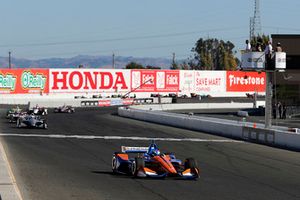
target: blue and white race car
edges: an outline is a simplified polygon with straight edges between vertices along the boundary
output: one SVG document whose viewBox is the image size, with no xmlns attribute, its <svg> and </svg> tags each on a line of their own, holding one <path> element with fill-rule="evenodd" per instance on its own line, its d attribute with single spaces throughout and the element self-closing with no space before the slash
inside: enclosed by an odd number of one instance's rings
<svg viewBox="0 0 300 200">
<path fill-rule="evenodd" d="M 48 128 L 48 124 L 47 124 L 45 119 L 42 119 L 40 116 L 32 114 L 30 115 L 26 115 L 18 118 L 16 123 L 18 128 L 24 127 L 33 128 L 41 128 L 46 129 Z"/>
</svg>

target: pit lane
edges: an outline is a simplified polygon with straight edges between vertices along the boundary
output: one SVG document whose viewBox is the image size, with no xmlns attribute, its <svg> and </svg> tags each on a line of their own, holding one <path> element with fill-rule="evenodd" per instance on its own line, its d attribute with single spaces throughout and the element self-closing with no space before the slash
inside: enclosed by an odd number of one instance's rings
<svg viewBox="0 0 300 200">
<path fill-rule="evenodd" d="M 2 116 L 0 124 L 0 133 L 6 133 L 1 137 L 16 179 L 24 199 L 40 200 L 59 199 L 186 199 L 300 199 L 300 153 L 244 142 L 217 142 L 230 139 L 217 136 L 123 118 L 117 116 L 115 106 L 114 108 L 84 109 L 77 109 L 75 114 L 58 114 L 50 113 L 47 118 L 49 129 L 17 129 L 14 124 L 9 124 Z M 198 161 L 201 171 L 201 178 L 196 181 L 188 181 L 169 179 L 162 180 L 144 179 L 135 179 L 122 175 L 116 176 L 111 174 L 111 156 L 114 151 L 119 151 L 121 145 L 138 146 L 147 146 L 152 138 L 174 138 L 178 141 L 160 140 L 156 141 L 163 152 L 175 152 L 178 158 L 195 157 Z M 194 139 L 199 141 L 185 141 L 184 138 Z M 120 139 L 112 139 L 108 137 L 120 136 Z M 2 109 L 0 114 L 3 116 L 6 110 Z M 83 139 L 94 135 L 94 138 Z M 74 139 L 75 134 L 81 136 Z M 48 137 L 54 134 L 58 137 Z M 132 137 L 145 139 L 131 139 Z M 107 139 L 102 138 L 105 135 Z"/>
</svg>

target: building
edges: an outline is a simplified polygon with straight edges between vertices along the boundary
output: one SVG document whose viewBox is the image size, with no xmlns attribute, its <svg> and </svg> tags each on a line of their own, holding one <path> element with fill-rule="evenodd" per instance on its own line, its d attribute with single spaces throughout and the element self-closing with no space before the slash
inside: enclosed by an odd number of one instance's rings
<svg viewBox="0 0 300 200">
<path fill-rule="evenodd" d="M 286 54 L 286 68 L 285 72 L 274 72 L 274 77 L 273 81 L 275 93 L 273 95 L 277 102 L 281 101 L 288 105 L 295 106 L 300 106 L 300 34 L 295 35 L 291 34 L 272 34 L 271 36 L 274 49 L 279 42 L 283 50 Z"/>
</svg>

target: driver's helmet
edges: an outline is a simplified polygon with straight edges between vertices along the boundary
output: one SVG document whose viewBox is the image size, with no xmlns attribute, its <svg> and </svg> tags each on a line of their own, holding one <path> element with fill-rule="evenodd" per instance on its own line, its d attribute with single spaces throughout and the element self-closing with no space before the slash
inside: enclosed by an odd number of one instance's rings
<svg viewBox="0 0 300 200">
<path fill-rule="evenodd" d="M 152 153 L 155 157 L 156 156 L 160 155 L 160 150 L 159 149 L 155 149 Z"/>
<path fill-rule="evenodd" d="M 160 155 L 160 151 L 155 144 L 153 146 L 152 144 L 149 148 L 148 153 L 150 156 L 155 156 Z"/>
</svg>

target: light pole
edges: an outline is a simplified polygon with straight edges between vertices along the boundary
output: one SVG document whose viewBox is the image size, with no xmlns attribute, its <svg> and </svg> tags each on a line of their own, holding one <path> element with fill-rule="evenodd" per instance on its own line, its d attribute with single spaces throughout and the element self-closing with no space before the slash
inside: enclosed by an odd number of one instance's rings
<svg viewBox="0 0 300 200">
<path fill-rule="evenodd" d="M 115 54 L 113 52 L 112 59 L 112 68 L 115 69 Z"/>
<path fill-rule="evenodd" d="M 265 128 L 270 128 L 272 125 L 272 74 L 271 72 L 266 70 L 266 87 L 265 104 Z"/>
<path fill-rule="evenodd" d="M 11 51 L 7 52 L 9 53 L 9 59 L 8 57 L 9 65 L 9 69 L 11 69 Z"/>
</svg>

